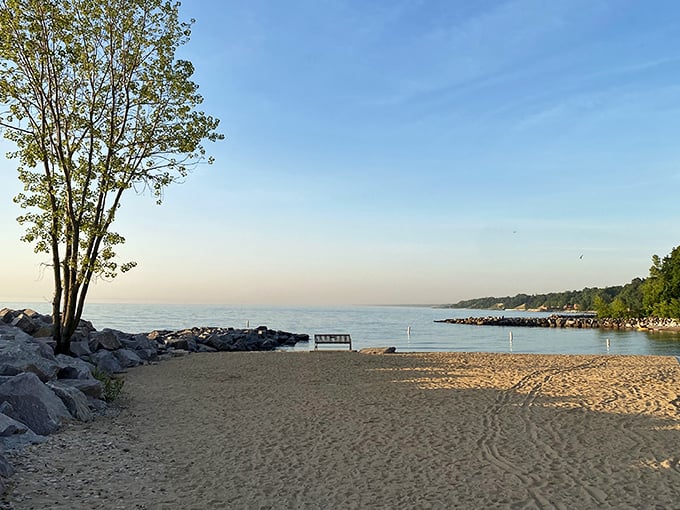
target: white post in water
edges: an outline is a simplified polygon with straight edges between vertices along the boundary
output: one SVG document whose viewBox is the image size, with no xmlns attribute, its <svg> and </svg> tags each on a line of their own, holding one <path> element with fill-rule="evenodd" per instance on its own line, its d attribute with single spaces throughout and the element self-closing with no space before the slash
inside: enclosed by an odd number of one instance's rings
<svg viewBox="0 0 680 510">
<path fill-rule="evenodd" d="M 411 336 L 411 327 L 412 326 L 408 325 L 407 330 L 407 336 L 410 340 Z"/>
<path fill-rule="evenodd" d="M 513 334 L 510 330 L 509 335 L 509 347 L 511 353 L 513 350 Z"/>
<path fill-rule="evenodd" d="M 606 352 L 609 353 L 610 351 L 610 340 L 608 337 L 606 340 Z"/>
</svg>

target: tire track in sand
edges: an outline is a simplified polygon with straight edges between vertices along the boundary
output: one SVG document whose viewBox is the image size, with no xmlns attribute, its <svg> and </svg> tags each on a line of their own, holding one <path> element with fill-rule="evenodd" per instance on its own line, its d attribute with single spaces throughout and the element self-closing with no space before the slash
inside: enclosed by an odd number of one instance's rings
<svg viewBox="0 0 680 510">
<path fill-rule="evenodd" d="M 545 436 L 530 415 L 531 408 L 543 386 L 556 376 L 577 371 L 601 367 L 606 364 L 606 360 L 597 359 L 567 368 L 549 368 L 532 371 L 506 390 L 502 391 L 485 411 L 482 420 L 483 428 L 482 436 L 477 443 L 482 456 L 485 460 L 508 474 L 517 478 L 528 493 L 529 497 L 523 504 L 533 503 L 540 508 L 561 508 L 551 502 L 543 490 L 547 484 L 540 474 L 532 473 L 517 465 L 508 457 L 504 455 L 499 447 L 510 442 L 502 419 L 501 412 L 511 407 L 520 407 L 519 415 L 524 429 L 534 445 L 540 450 L 543 459 L 561 466 L 560 470 L 573 486 L 580 486 L 594 504 L 601 504 L 606 496 L 600 489 L 583 484 L 579 477 L 574 475 L 574 471 L 558 452 L 541 438 Z"/>
</svg>

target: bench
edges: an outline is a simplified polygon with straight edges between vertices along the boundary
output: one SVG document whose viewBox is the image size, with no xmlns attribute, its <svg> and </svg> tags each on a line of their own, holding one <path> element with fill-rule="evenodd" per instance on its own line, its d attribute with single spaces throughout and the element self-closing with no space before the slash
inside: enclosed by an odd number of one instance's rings
<svg viewBox="0 0 680 510">
<path fill-rule="evenodd" d="M 315 350 L 317 350 L 319 344 L 349 344 L 349 350 L 352 351 L 351 340 L 351 336 L 348 334 L 315 334 L 314 336 Z"/>
</svg>

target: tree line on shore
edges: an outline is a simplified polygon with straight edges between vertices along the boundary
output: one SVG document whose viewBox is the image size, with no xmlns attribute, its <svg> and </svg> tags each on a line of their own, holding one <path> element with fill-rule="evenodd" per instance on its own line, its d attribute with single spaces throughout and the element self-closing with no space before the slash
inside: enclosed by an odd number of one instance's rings
<svg viewBox="0 0 680 510">
<path fill-rule="evenodd" d="M 653 254 L 649 276 L 645 278 L 635 278 L 625 285 L 600 288 L 594 287 L 568 291 L 529 295 L 521 293 L 514 296 L 498 297 L 485 297 L 460 301 L 445 307 L 452 308 L 491 309 L 526 309 L 554 311 L 559 310 L 594 311 L 600 317 L 623 318 L 652 316 L 657 317 L 680 318 L 680 246 L 673 248 L 670 254 L 662 258 Z"/>
</svg>

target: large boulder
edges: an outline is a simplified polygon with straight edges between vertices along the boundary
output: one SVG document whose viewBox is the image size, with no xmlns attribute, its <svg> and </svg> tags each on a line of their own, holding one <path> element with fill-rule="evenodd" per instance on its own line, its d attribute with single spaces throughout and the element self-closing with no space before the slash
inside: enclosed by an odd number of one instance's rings
<svg viewBox="0 0 680 510">
<path fill-rule="evenodd" d="M 113 352 L 115 357 L 123 368 L 130 368 L 138 366 L 144 363 L 143 362 L 142 358 L 134 351 L 127 349 L 119 349 Z"/>
<path fill-rule="evenodd" d="M 95 369 L 95 366 L 79 358 L 74 358 L 63 354 L 59 354 L 55 357 L 60 369 L 57 374 L 59 379 L 93 379 L 92 371 Z"/>
<path fill-rule="evenodd" d="M 46 441 L 46 437 L 38 435 L 30 429 L 24 424 L 0 412 L 0 444 L 6 449 L 11 449 L 29 444 L 41 443 Z M 12 406 L 5 406 L 5 411 L 11 411 Z"/>
<path fill-rule="evenodd" d="M 40 327 L 40 325 L 30 317 L 24 313 L 20 313 L 10 322 L 11 326 L 16 327 L 20 329 L 26 333 L 30 335 L 37 331 Z"/>
<path fill-rule="evenodd" d="M 0 413 L 0 437 L 6 437 L 11 436 L 17 434 L 24 434 L 30 430 L 26 425 L 4 414 Z"/>
<path fill-rule="evenodd" d="M 93 352 L 88 341 L 70 341 L 69 347 L 70 353 L 76 356 L 82 356 L 87 357 Z"/>
<path fill-rule="evenodd" d="M 60 426 L 62 420 L 71 418 L 69 411 L 60 399 L 33 373 L 24 373 L 14 377 L 0 386 L 0 401 L 8 402 L 12 408 L 10 416 L 26 425 L 37 434 L 46 435 L 56 432 Z"/>
<path fill-rule="evenodd" d="M 59 368 L 51 348 L 43 342 L 34 339 L 16 328 L 9 328 L 0 324 L 0 375 L 16 375 L 22 372 L 31 372 L 35 374 L 43 381 L 55 379 Z"/>
<path fill-rule="evenodd" d="M 135 352 L 142 360 L 147 361 L 155 360 L 158 354 L 158 348 L 159 346 L 156 340 L 148 338 L 147 335 L 141 334 L 119 338 L 124 347 Z"/>
<path fill-rule="evenodd" d="M 93 414 L 89 407 L 87 398 L 85 394 L 75 387 L 58 381 L 47 382 L 47 386 L 61 399 L 73 418 L 83 422 L 88 422 L 93 420 Z"/>
<path fill-rule="evenodd" d="M 156 340 L 150 338 L 144 334 L 138 334 L 130 337 L 120 339 L 121 342 L 126 348 L 137 351 L 138 350 L 154 350 L 154 351 L 158 349 L 158 344 Z"/>
<path fill-rule="evenodd" d="M 0 323 L 10 323 L 13 319 L 14 315 L 14 311 L 11 309 L 7 308 L 3 308 L 1 309 L 0 310 Z"/>
<path fill-rule="evenodd" d="M 92 333 L 96 332 L 96 330 L 90 321 L 85 320 L 81 319 L 78 324 L 74 333 L 72 340 L 78 341 L 89 340 Z"/>
<path fill-rule="evenodd" d="M 124 371 L 122 366 L 114 354 L 109 351 L 103 350 L 95 353 L 90 356 L 90 361 L 100 370 L 109 374 L 120 373 Z"/>
<path fill-rule="evenodd" d="M 194 352 L 198 350 L 197 346 L 196 337 L 192 335 L 181 335 L 183 336 L 167 338 L 165 341 L 165 345 L 174 349 L 179 349 Z"/>
<path fill-rule="evenodd" d="M 61 379 L 58 381 L 61 386 L 68 386 L 76 388 L 88 397 L 95 399 L 103 399 L 103 385 L 98 379 Z"/>
<path fill-rule="evenodd" d="M 233 333 L 220 333 L 212 334 L 205 340 L 205 344 L 219 351 L 229 351 L 233 350 L 233 344 L 238 340 L 236 339 L 242 338 L 242 335 L 237 335 Z"/>
<path fill-rule="evenodd" d="M 92 351 L 97 351 L 102 349 L 111 351 L 119 349 L 123 346 L 113 330 L 105 329 L 106 330 L 92 332 L 90 335 L 89 345 Z"/>
</svg>

